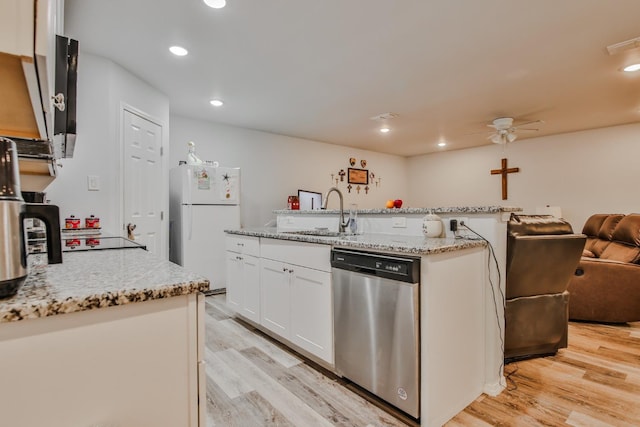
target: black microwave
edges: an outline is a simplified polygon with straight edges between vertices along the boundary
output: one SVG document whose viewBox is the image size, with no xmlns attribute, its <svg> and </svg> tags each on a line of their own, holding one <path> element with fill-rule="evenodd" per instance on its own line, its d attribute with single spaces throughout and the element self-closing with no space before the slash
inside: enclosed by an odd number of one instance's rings
<svg viewBox="0 0 640 427">
<path fill-rule="evenodd" d="M 53 133 L 55 158 L 68 158 L 73 156 L 75 146 L 76 134 L 77 90 L 78 52 L 78 41 L 64 36 L 56 35 L 55 81 Z"/>
</svg>

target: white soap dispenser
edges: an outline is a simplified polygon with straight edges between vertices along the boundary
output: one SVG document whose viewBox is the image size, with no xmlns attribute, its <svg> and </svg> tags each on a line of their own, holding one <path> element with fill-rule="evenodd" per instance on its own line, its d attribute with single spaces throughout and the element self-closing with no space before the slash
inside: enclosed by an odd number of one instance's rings
<svg viewBox="0 0 640 427">
<path fill-rule="evenodd" d="M 426 237 L 441 237 L 443 230 L 443 225 L 442 221 L 440 217 L 432 213 L 425 215 L 423 222 L 423 231 Z"/>
</svg>

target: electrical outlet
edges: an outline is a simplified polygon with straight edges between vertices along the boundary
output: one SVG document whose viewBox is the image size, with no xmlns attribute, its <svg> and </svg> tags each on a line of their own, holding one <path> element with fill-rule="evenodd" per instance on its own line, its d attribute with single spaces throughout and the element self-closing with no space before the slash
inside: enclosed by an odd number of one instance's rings
<svg viewBox="0 0 640 427">
<path fill-rule="evenodd" d="M 448 217 L 446 219 L 447 229 L 447 233 L 453 234 L 455 230 L 452 230 L 452 222 L 455 221 L 455 228 L 458 236 L 464 236 L 468 234 L 468 230 L 465 230 L 464 226 L 468 221 L 468 217 Z"/>
<path fill-rule="evenodd" d="M 392 228 L 405 228 L 407 227 L 406 222 L 406 217 L 392 217 Z"/>
</svg>

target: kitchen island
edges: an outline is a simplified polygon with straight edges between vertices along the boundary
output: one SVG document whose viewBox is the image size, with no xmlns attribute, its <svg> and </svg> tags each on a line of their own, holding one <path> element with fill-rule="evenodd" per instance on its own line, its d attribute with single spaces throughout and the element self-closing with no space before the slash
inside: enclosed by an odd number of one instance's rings
<svg viewBox="0 0 640 427">
<path fill-rule="evenodd" d="M 62 264 L 48 265 L 36 256 L 30 256 L 29 276 L 16 295 L 0 301 L 0 351 L 2 355 L 0 397 L 3 424 L 15 426 L 117 426 L 139 425 L 170 426 L 203 426 L 203 409 L 198 406 L 198 396 L 204 402 L 205 388 L 202 361 L 204 326 L 202 292 L 209 288 L 208 281 L 141 249 L 127 249 L 64 253 Z"/>
<path fill-rule="evenodd" d="M 430 239 L 420 235 L 401 235 L 374 233 L 351 235 L 323 235 L 319 230 L 302 230 L 283 231 L 276 228 L 227 230 L 228 276 L 227 303 L 240 316 L 275 338 L 329 369 L 334 368 L 333 311 L 330 255 L 332 248 L 348 248 L 377 253 L 402 254 L 419 257 L 421 263 L 419 303 L 420 307 L 420 361 L 421 425 L 439 426 L 463 409 L 486 389 L 485 299 L 489 272 L 487 243 L 480 239 L 447 237 Z"/>
</svg>

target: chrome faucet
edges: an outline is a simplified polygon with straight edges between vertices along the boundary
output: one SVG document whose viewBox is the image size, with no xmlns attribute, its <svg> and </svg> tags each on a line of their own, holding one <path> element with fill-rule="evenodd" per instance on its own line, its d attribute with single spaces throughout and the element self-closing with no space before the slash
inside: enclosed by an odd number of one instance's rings
<svg viewBox="0 0 640 427">
<path fill-rule="evenodd" d="M 331 187 L 328 191 L 326 196 L 322 205 L 322 209 L 326 209 L 327 207 L 329 196 L 333 191 L 337 192 L 339 199 L 340 208 L 339 229 L 339 233 L 344 233 L 348 225 L 348 221 L 345 222 L 344 218 L 343 195 L 339 189 L 335 187 Z"/>
</svg>

